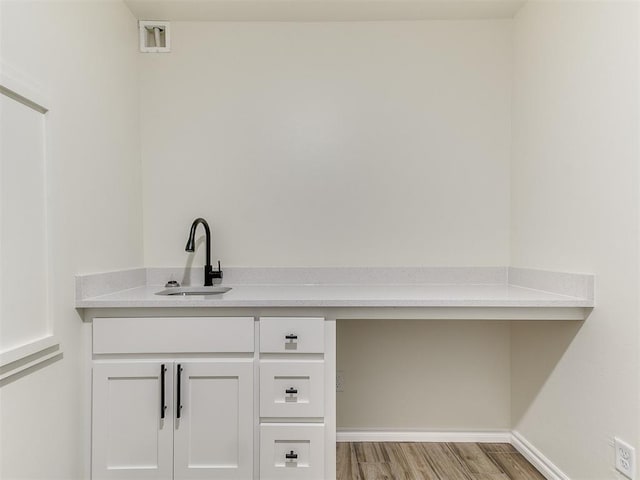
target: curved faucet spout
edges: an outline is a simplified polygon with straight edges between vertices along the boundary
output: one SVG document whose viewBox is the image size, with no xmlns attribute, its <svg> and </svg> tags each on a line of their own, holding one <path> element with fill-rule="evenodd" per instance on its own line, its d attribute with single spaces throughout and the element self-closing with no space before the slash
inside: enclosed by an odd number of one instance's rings
<svg viewBox="0 0 640 480">
<path fill-rule="evenodd" d="M 195 233 L 198 225 L 202 224 L 205 230 L 206 250 L 206 263 L 204 267 L 204 286 L 213 286 L 213 279 L 217 279 L 219 284 L 223 276 L 219 260 L 218 263 L 218 270 L 214 271 L 211 264 L 211 233 L 207 221 L 202 218 L 196 218 L 192 223 L 187 243 L 185 247 L 185 251 L 190 252 L 194 252 L 195 248 Z"/>
<path fill-rule="evenodd" d="M 190 252 L 194 252 L 195 248 L 195 233 L 198 225 L 202 224 L 205 230 L 206 248 L 206 264 L 210 266 L 211 264 L 211 260 L 210 256 L 211 250 L 211 237 L 210 228 L 207 221 L 202 218 L 196 218 L 191 225 L 190 232 L 187 243 L 185 247 L 185 251 Z"/>
</svg>

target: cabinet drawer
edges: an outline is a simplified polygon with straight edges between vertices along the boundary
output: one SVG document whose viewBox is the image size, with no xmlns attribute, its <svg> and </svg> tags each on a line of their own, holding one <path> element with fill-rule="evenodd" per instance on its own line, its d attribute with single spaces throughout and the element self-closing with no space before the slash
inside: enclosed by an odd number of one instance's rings
<svg viewBox="0 0 640 480">
<path fill-rule="evenodd" d="M 280 317 L 262 317 L 260 320 L 260 351 L 266 353 L 324 353 L 324 318 Z"/>
<path fill-rule="evenodd" d="M 302 361 L 298 362 L 284 361 L 260 361 L 260 417 L 324 417 L 324 361 Z"/>
<path fill-rule="evenodd" d="M 143 318 L 94 318 L 93 323 L 93 354 L 120 353 L 192 353 L 196 352 L 237 353 L 254 352 L 254 317 L 147 317 Z"/>
<path fill-rule="evenodd" d="M 307 424 L 289 425 L 277 424 L 271 425 L 264 423 L 261 427 L 260 450 L 260 480 L 324 480 L 324 424 Z"/>
</svg>

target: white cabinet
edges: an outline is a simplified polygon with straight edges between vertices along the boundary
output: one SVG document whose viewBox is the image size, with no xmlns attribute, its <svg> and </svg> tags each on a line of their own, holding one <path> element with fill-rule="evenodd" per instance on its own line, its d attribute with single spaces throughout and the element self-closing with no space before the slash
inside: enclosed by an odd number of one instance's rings
<svg viewBox="0 0 640 480">
<path fill-rule="evenodd" d="M 254 418 L 254 317 L 146 317 L 142 318 L 96 318 L 93 323 L 92 436 L 92 480 L 135 480 L 139 479 L 178 480 L 204 479 L 247 480 L 253 478 Z"/>
<path fill-rule="evenodd" d="M 327 383 L 325 373 L 325 320 L 321 318 L 287 317 L 260 317 L 260 480 L 325 480 L 335 477 L 335 472 L 325 472 L 325 443 L 329 443 L 325 436 L 325 388 Z"/>
<path fill-rule="evenodd" d="M 328 480 L 335 479 L 335 399 L 333 391 L 335 360 L 335 325 L 317 317 L 261 317 L 256 325 L 256 317 L 152 316 L 93 318 L 91 333 L 91 480 Z"/>
<path fill-rule="evenodd" d="M 93 375 L 93 427 L 92 480 L 107 479 L 133 480 L 138 479 L 205 479 L 246 480 L 252 477 L 253 433 L 253 361 L 204 360 L 188 362 L 131 362 L 95 364 Z M 165 369 L 163 382 L 161 368 Z"/>
</svg>

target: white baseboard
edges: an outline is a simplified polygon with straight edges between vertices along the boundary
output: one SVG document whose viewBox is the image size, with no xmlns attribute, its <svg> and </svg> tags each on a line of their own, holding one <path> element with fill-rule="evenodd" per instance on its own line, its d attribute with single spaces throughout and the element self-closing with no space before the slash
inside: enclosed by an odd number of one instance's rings
<svg viewBox="0 0 640 480">
<path fill-rule="evenodd" d="M 548 480 L 570 480 L 570 478 L 565 474 L 552 462 L 537 449 L 518 432 L 513 430 L 510 443 Z"/>
<path fill-rule="evenodd" d="M 474 432 L 440 431 L 359 429 L 357 430 L 338 430 L 336 436 L 337 442 L 458 442 L 463 443 L 467 442 L 480 443 L 510 443 L 548 480 L 569 480 L 571 479 L 529 442 L 518 431 L 478 431 Z"/>
<path fill-rule="evenodd" d="M 356 430 L 337 430 L 337 442 L 453 442 L 500 443 L 511 443 L 511 432 L 507 430 L 501 431 L 490 431 L 468 432 L 449 431 L 387 430 L 360 429 Z"/>
</svg>

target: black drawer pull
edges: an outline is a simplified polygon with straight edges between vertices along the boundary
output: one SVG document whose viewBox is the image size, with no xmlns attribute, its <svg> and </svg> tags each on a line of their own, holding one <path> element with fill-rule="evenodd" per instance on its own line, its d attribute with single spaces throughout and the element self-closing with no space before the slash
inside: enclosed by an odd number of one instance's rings
<svg viewBox="0 0 640 480">
<path fill-rule="evenodd" d="M 161 419 L 165 419 L 165 411 L 167 407 L 165 403 L 165 375 L 166 369 L 165 364 L 161 364 L 161 379 L 160 377 L 161 383 L 161 411 L 160 413 Z"/>
<path fill-rule="evenodd" d="M 179 363 L 177 366 L 177 383 L 176 414 L 176 418 L 180 419 L 181 417 L 181 412 L 182 408 L 181 401 L 181 376 L 183 369 L 182 367 Z"/>
<path fill-rule="evenodd" d="M 292 387 L 285 390 L 286 394 L 297 394 L 298 392 L 298 390 L 293 387 Z"/>
<path fill-rule="evenodd" d="M 285 457 L 287 458 L 285 459 L 289 459 L 293 460 L 298 458 L 297 452 L 296 454 L 293 450 L 289 452 L 291 453 L 286 453 Z"/>
<path fill-rule="evenodd" d="M 284 337 L 288 340 L 297 340 L 298 338 L 299 337 L 295 334 L 289 334 Z"/>
</svg>

